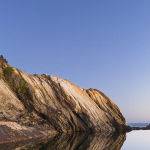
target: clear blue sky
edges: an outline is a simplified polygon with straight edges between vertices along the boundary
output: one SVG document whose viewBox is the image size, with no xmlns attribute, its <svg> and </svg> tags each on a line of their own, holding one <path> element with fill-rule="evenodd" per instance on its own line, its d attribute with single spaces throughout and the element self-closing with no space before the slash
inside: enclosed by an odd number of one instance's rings
<svg viewBox="0 0 150 150">
<path fill-rule="evenodd" d="M 97 88 L 103 91 L 117 103 L 125 116 L 128 122 L 145 121 L 150 121 L 150 0 L 85 0 L 0 0 L 0 53 L 7 57 L 10 63 L 15 66 L 30 73 L 44 73 L 61 76 L 74 82 L 82 87 L 88 88 L 90 87 Z"/>
</svg>

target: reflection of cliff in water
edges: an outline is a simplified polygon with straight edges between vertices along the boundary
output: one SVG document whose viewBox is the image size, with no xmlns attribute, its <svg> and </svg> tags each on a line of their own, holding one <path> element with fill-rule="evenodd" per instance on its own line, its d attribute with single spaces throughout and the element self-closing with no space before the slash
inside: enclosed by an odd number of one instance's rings
<svg viewBox="0 0 150 150">
<path fill-rule="evenodd" d="M 94 135 L 88 134 L 90 135 L 84 134 L 76 134 L 72 135 L 60 135 L 48 140 L 48 141 L 25 143 L 23 144 L 19 143 L 19 145 L 15 144 L 13 145 L 12 143 L 7 145 L 1 145 L 0 148 L 7 149 L 14 149 L 16 148 L 29 150 L 33 149 L 40 150 L 120 150 L 126 138 L 125 134 L 119 135 L 107 136 L 99 135 Z"/>
</svg>

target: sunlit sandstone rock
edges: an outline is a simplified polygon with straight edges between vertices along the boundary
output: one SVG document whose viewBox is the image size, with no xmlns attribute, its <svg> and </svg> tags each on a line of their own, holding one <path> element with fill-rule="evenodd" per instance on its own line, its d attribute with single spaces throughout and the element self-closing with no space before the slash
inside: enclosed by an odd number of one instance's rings
<svg viewBox="0 0 150 150">
<path fill-rule="evenodd" d="M 14 122 L 20 126 L 35 130 L 38 129 L 42 130 L 43 132 L 47 130 L 52 131 L 67 133 L 76 132 L 96 132 L 106 134 L 123 131 L 126 125 L 125 120 L 118 107 L 106 96 L 101 91 L 94 89 L 85 89 L 81 88 L 67 80 L 43 74 L 44 75 L 32 75 L 12 67 L 8 65 L 5 59 L 0 61 L 0 120 L 1 122 L 5 121 L 5 125 L 0 123 L 0 126 L 10 128 L 10 122 Z M 9 136 L 9 132 L 1 128 L 0 132 L 2 132 L 5 137 Z M 31 129 L 29 135 L 31 138 Z M 22 132 L 19 129 L 18 132 Z M 25 131 L 22 129 L 23 133 Z M 28 137 L 27 135 L 24 136 Z M 17 132 L 17 130 L 14 131 Z"/>
</svg>

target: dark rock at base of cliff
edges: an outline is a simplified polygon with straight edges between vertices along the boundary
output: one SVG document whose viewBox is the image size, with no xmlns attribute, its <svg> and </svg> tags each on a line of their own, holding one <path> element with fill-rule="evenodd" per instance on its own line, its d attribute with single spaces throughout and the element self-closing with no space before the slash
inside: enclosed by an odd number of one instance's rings
<svg viewBox="0 0 150 150">
<path fill-rule="evenodd" d="M 124 134 L 108 135 L 110 136 L 103 135 L 99 135 L 83 133 L 77 133 L 75 134 L 59 134 L 54 137 L 50 138 L 46 139 L 48 140 L 43 139 L 31 140 L 27 142 L 11 143 L 5 144 L 0 144 L 0 149 L 6 150 L 19 149 L 32 149 L 55 150 L 111 150 L 120 150 L 126 138 L 126 135 Z"/>
</svg>

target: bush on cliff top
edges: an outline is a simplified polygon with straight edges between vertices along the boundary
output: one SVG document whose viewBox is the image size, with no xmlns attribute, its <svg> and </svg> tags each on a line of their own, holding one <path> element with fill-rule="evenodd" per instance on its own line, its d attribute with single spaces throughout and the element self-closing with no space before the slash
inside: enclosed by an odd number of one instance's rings
<svg viewBox="0 0 150 150">
<path fill-rule="evenodd" d="M 10 77 L 12 74 L 14 70 L 13 67 L 6 67 L 3 71 L 5 77 Z"/>
</svg>

